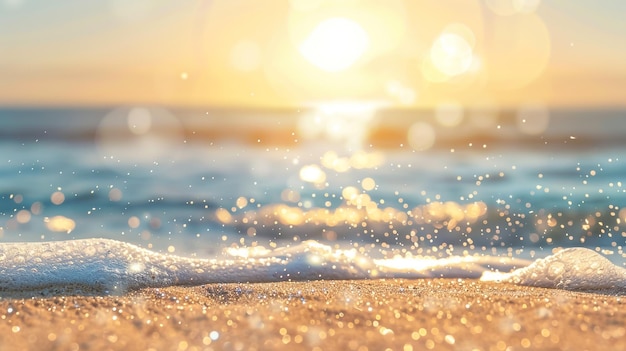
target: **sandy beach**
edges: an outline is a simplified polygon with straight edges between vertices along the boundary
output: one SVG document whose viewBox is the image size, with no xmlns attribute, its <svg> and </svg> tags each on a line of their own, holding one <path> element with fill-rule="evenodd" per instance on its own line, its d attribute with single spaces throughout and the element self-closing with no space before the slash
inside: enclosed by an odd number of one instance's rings
<svg viewBox="0 0 626 351">
<path fill-rule="evenodd" d="M 74 296 L 30 298 L 3 297 L 0 301 L 0 350 L 422 350 L 426 349 L 447 350 L 611 350 L 626 349 L 626 303 L 622 297 L 609 294 L 587 293 L 482 282 L 474 280 L 423 279 L 419 280 L 381 280 L 290 282 L 251 284 L 215 284 L 191 287 L 175 287 L 141 290 L 122 296 Z"/>
</svg>

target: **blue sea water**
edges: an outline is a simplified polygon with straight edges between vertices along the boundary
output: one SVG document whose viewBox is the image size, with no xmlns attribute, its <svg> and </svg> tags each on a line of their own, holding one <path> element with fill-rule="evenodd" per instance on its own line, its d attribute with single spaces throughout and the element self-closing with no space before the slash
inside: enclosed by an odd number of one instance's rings
<svg viewBox="0 0 626 351">
<path fill-rule="evenodd" d="M 453 125 L 435 117 L 433 111 L 379 111 L 364 119 L 336 115 L 332 121 L 317 118 L 312 125 L 302 122 L 309 111 L 245 111 L 198 109 L 137 108 L 103 108 L 81 109 L 0 109 L 0 242 L 41 241 L 105 237 L 165 252 L 204 255 L 231 246 L 269 245 L 276 248 L 309 239 L 387 255 L 399 252 L 429 255 L 444 255 L 477 252 L 525 256 L 548 254 L 555 247 L 582 246 L 614 253 L 614 260 L 621 262 L 626 235 L 626 155 L 626 112 L 618 110 L 553 110 L 543 119 L 524 118 L 513 111 L 484 119 L 490 123 L 479 123 L 481 117 L 467 115 Z M 414 125 L 428 126 L 428 135 L 409 136 Z M 414 147 L 434 135 L 434 143 L 422 151 Z M 546 124 L 545 128 L 524 130 L 524 124 Z"/>
</svg>

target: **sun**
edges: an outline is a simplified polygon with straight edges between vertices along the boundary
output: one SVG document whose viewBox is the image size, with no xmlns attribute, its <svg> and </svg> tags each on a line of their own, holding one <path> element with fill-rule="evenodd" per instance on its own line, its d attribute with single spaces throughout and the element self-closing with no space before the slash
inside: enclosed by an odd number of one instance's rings
<svg viewBox="0 0 626 351">
<path fill-rule="evenodd" d="M 311 63 L 322 70 L 329 72 L 338 72 L 346 69 L 353 65 L 365 52 L 368 48 L 369 44 L 369 38 L 366 32 L 361 25 L 351 19 L 340 17 L 333 17 L 325 20 L 319 23 L 302 43 L 299 48 L 300 53 Z"/>
</svg>

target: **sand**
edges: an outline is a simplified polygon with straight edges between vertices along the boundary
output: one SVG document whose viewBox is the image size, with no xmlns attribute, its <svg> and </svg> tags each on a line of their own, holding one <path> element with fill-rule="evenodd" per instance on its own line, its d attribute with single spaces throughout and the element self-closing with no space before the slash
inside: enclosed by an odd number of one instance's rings
<svg viewBox="0 0 626 351">
<path fill-rule="evenodd" d="M 386 350 L 604 350 L 626 350 L 626 298 L 609 294 L 587 293 L 482 282 L 474 280 L 423 279 L 419 280 L 381 280 L 292 282 L 252 284 L 215 284 L 192 287 L 175 287 L 141 290 L 122 296 L 73 296 L 34 298 L 3 297 L 0 301 L 0 350 Z"/>
</svg>

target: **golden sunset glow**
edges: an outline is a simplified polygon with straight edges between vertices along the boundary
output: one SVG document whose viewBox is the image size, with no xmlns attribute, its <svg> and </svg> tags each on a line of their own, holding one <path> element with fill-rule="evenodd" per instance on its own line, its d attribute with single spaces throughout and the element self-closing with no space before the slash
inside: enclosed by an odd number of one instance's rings
<svg viewBox="0 0 626 351">
<path fill-rule="evenodd" d="M 361 350 L 613 350 L 626 349 L 626 243 L 626 0 L 99 0 L 0 0 L 0 263 L 0 350 Z"/>
<path fill-rule="evenodd" d="M 277 107 L 298 107 L 320 101 L 382 101 L 397 107 L 434 107 L 443 100 L 454 99 L 465 107 L 487 103 L 506 107 L 537 101 L 547 106 L 590 105 L 624 105 L 621 92 L 626 84 L 626 73 L 623 69 L 626 51 L 622 46 L 602 43 L 618 43 L 626 27 L 610 7 L 589 9 L 576 1 L 558 4 L 537 0 L 436 1 L 413 0 L 298 1 L 271 2 L 215 0 L 205 3 L 162 3 L 144 2 L 138 7 L 118 1 L 81 6 L 67 11 L 46 12 L 45 21 L 27 20 L 52 5 L 37 6 L 24 1 L 0 11 L 0 19 L 13 35 L 0 38 L 1 56 L 0 103 L 7 105 L 115 105 L 124 104 Z M 61 28 L 51 33 L 37 28 Z"/>
</svg>

